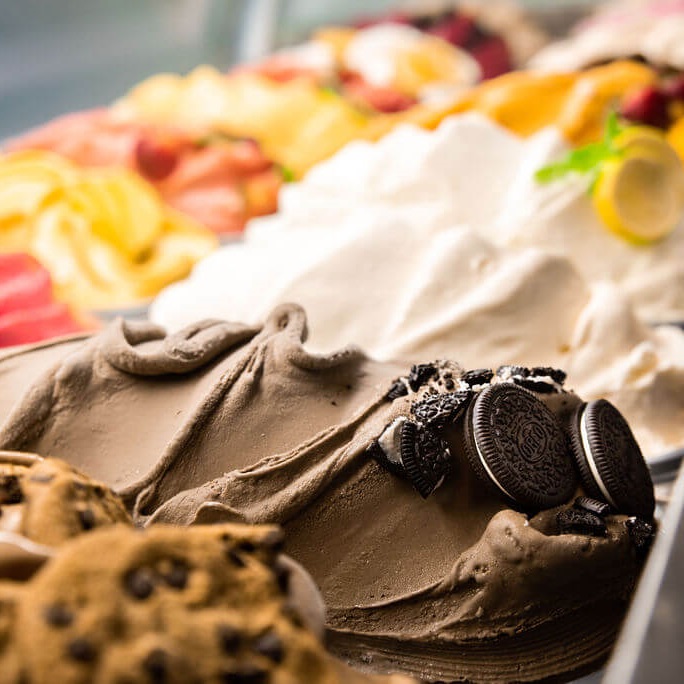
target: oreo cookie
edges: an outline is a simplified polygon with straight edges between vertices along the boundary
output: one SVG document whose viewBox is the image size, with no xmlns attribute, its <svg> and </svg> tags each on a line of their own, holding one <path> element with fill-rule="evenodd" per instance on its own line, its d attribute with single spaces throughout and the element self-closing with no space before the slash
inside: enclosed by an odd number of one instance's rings
<svg viewBox="0 0 684 684">
<path fill-rule="evenodd" d="M 496 373 L 497 376 L 503 379 L 508 379 L 512 377 L 516 376 L 524 378 L 529 376 L 530 372 L 528 368 L 522 366 L 516 365 L 504 365 L 497 368 Z"/>
<path fill-rule="evenodd" d="M 652 519 L 655 505 L 653 484 L 641 451 L 626 421 L 619 411 L 608 401 L 601 399 L 578 407 L 571 422 L 571 438 L 572 450 L 576 460 L 584 489 L 591 497 L 605 501 L 619 512 L 637 516 L 646 520 Z"/>
<path fill-rule="evenodd" d="M 635 549 L 637 557 L 642 558 L 646 556 L 651 546 L 655 536 L 655 526 L 651 523 L 647 522 L 636 517 L 631 517 L 625 521 L 630 539 Z"/>
<path fill-rule="evenodd" d="M 554 507 L 569 500 L 575 492 L 577 480 L 572 458 L 568 452 L 566 438 L 553 413 L 529 391 L 510 383 L 500 383 L 486 387 L 470 405 L 465 423 L 465 444 L 467 457 L 476 473 L 515 506 L 527 510 L 537 510 Z"/>
<path fill-rule="evenodd" d="M 430 363 L 412 365 L 408 378 L 408 383 L 411 390 L 415 392 L 437 374 L 437 369 L 435 365 Z"/>
<path fill-rule="evenodd" d="M 408 395 L 409 392 L 407 386 L 401 378 L 397 378 L 392 384 L 386 395 L 386 400 L 392 401 L 400 397 Z"/>
<path fill-rule="evenodd" d="M 459 391 L 447 393 L 431 395 L 413 404 L 411 410 L 417 421 L 433 429 L 442 430 L 459 419 L 464 413 L 472 396 L 471 391 Z"/>
<path fill-rule="evenodd" d="M 485 368 L 480 368 L 467 371 L 461 376 L 461 380 L 471 386 L 484 385 L 489 383 L 492 379 L 494 375 L 491 369 Z"/>
<path fill-rule="evenodd" d="M 537 366 L 530 369 L 530 374 L 535 377 L 546 376 L 551 378 L 555 382 L 560 385 L 563 385 L 566 379 L 567 375 L 563 370 L 551 367 Z"/>
<path fill-rule="evenodd" d="M 426 498 L 440 485 L 451 470 L 451 455 L 447 444 L 434 432 L 428 428 L 421 427 L 409 420 L 402 424 L 401 432 L 400 449 L 401 461 L 408 479 L 421 497 Z"/>
<path fill-rule="evenodd" d="M 602 517 L 610 514 L 611 510 L 610 505 L 602 501 L 588 497 L 582 496 L 576 499 L 573 506 L 577 509 L 588 511 Z"/>
<path fill-rule="evenodd" d="M 605 523 L 599 515 L 590 511 L 572 507 L 574 508 L 567 508 L 559 512 L 556 517 L 558 528 L 560 534 L 580 534 L 592 536 L 603 537 L 607 536 L 607 528 Z"/>
<path fill-rule="evenodd" d="M 530 377 L 526 378 L 513 377 L 513 382 L 522 387 L 533 392 L 546 394 L 555 392 L 556 390 L 554 385 L 545 380 Z"/>
</svg>

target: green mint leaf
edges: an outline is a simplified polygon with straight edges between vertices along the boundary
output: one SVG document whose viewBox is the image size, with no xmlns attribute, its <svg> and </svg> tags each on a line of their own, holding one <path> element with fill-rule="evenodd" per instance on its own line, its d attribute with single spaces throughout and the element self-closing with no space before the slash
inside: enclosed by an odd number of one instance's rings
<svg viewBox="0 0 684 684">
<path fill-rule="evenodd" d="M 535 175 L 535 180 L 541 183 L 551 182 L 559 179 L 570 173 L 587 173 L 611 155 L 611 150 L 602 142 L 600 143 L 594 143 L 572 151 L 567 154 L 564 158 L 557 162 L 546 166 L 538 170 Z"/>
<path fill-rule="evenodd" d="M 608 116 L 605 124 L 603 140 L 599 142 L 588 144 L 583 147 L 570 151 L 563 159 L 539 169 L 535 174 L 535 180 L 540 183 L 548 183 L 562 178 L 569 173 L 577 173 L 582 174 L 591 173 L 595 175 L 601 164 L 608 159 L 620 155 L 613 147 L 614 140 L 625 128 L 620 122 L 617 114 L 614 110 Z"/>
<path fill-rule="evenodd" d="M 295 181 L 295 175 L 293 171 L 287 167 L 282 165 L 278 165 L 278 169 L 282 177 L 283 181 L 287 183 Z"/>
</svg>

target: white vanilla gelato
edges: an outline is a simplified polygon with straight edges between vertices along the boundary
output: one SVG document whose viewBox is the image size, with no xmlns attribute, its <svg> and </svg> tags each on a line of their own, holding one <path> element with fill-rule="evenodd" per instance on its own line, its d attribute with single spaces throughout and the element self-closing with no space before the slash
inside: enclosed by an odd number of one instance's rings
<svg viewBox="0 0 684 684">
<path fill-rule="evenodd" d="M 576 70 L 615 59 L 642 56 L 650 63 L 660 66 L 684 69 L 684 3 L 679 0 L 622 0 L 599 7 L 594 16 L 578 25 L 569 38 L 551 44 L 539 51 L 529 62 L 529 67 L 552 71 L 567 71 Z"/>
<path fill-rule="evenodd" d="M 524 142 L 476 115 L 447 120 L 434 134 L 405 126 L 376 144 L 353 143 L 330 160 L 313 169 L 302 183 L 291 185 L 282 193 L 280 213 L 251 223 L 243 242 L 226 246 L 197 265 L 190 279 L 167 288 L 151 307 L 151 319 L 174 329 L 202 317 L 219 317 L 256 323 L 276 304 L 291 300 L 305 306 L 310 320 L 310 348 L 325 352 L 354 341 L 378 359 L 453 357 L 469 367 L 513 363 L 560 366 L 569 372 L 568 384 L 586 398 L 607 397 L 624 411 L 648 455 L 684 444 L 684 333 L 674 328 L 651 329 L 638 321 L 625 294 L 639 278 L 628 257 L 633 248 L 607 232 L 593 215 L 583 189 L 574 184 L 538 187 L 529 178 L 561 145 L 551 130 Z M 670 288 L 676 273 L 673 250 L 682 246 L 680 229 L 666 243 L 643 249 L 650 269 L 640 279 L 670 278 Z M 603 267 L 622 276 L 620 287 L 597 280 Z M 552 250 L 561 251 L 574 249 L 573 260 L 588 262 L 582 270 Z M 524 246 L 537 240 L 549 250 Z"/>
</svg>

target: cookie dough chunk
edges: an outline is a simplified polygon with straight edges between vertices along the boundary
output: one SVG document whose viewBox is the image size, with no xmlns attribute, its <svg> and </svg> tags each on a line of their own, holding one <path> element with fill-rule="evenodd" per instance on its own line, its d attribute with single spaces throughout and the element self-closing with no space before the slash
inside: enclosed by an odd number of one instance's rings
<svg viewBox="0 0 684 684">
<path fill-rule="evenodd" d="M 132 523 L 121 500 L 106 486 L 89 478 L 62 461 L 19 452 L 0 451 L 0 530 L 11 532 L 22 535 L 37 543 L 49 546 L 58 546 L 66 540 L 98 527 L 115 523 Z"/>
<path fill-rule="evenodd" d="M 184 528 L 159 525 L 141 532 L 119 524 L 72 540 L 32 579 L 20 605 L 16 622 L 16 648 L 27 680 L 35 683 L 57 681 L 67 684 L 98 682 L 135 684 L 212 682 L 230 684 L 295 684 L 299 682 L 334 684 L 350 681 L 367 681 L 363 675 L 344 676 L 345 669 L 326 654 L 314 633 L 306 624 L 307 600 L 317 600 L 315 589 L 308 597 L 294 564 L 279 552 L 281 536 L 276 527 L 227 524 Z M 409 682 L 403 678 L 376 678 L 372 681 Z"/>
</svg>

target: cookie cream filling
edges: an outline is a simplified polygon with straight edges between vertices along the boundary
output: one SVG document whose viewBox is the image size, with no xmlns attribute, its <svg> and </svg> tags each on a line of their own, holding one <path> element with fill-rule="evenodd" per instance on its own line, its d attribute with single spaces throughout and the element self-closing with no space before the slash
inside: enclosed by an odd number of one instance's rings
<svg viewBox="0 0 684 684">
<path fill-rule="evenodd" d="M 490 479 L 505 496 L 510 500 L 515 500 L 515 497 L 507 491 L 496 477 L 487 462 L 487 460 L 482 453 L 476 435 L 473 435 L 473 439 L 480 462 Z"/>
<path fill-rule="evenodd" d="M 588 464 L 594 480 L 607 502 L 616 509 L 618 508 L 615 502 L 611 496 L 602 479 L 596 465 L 588 435 L 586 420 L 586 406 L 580 418 L 580 431 L 583 450 Z"/>
</svg>

